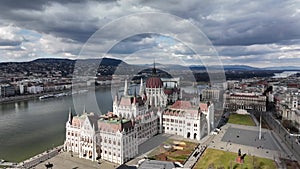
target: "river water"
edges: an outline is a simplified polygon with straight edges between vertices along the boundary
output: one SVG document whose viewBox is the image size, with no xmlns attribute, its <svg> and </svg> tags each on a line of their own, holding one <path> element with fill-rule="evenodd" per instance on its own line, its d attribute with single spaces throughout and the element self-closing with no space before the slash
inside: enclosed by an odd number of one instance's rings
<svg viewBox="0 0 300 169">
<path fill-rule="evenodd" d="M 65 139 L 65 125 L 67 121 L 70 107 L 73 115 L 82 114 L 84 107 L 87 112 L 93 112 L 99 114 L 107 113 L 108 111 L 112 111 L 112 100 L 116 93 L 115 89 L 111 89 L 110 87 L 97 88 L 95 92 L 91 90 L 87 93 L 42 100 L 36 99 L 0 104 L 0 159 L 15 162 L 19 162 L 41 153 L 58 145 L 62 145 Z M 129 93 L 133 94 L 135 90 L 139 92 L 139 85 L 129 85 Z M 194 91 L 189 88 L 183 87 L 182 89 L 186 91 Z M 119 96 L 123 93 L 120 89 Z"/>
<path fill-rule="evenodd" d="M 275 77 L 274 75 L 273 78 L 285 78 L 292 75 L 299 73 L 300 71 L 285 71 L 281 73 L 275 73 Z"/>
<path fill-rule="evenodd" d="M 112 93 L 108 87 L 106 88 L 102 88 L 96 89 L 96 92 L 89 91 L 88 93 L 84 94 L 41 100 L 38 99 L 0 104 L 0 159 L 16 162 L 22 161 L 51 148 L 63 144 L 65 137 L 65 126 L 68 116 L 69 108 L 71 108 L 73 114 L 81 114 L 85 106 L 87 112 L 104 113 L 108 111 L 112 111 Z M 95 96 L 98 104 L 94 104 L 94 100 Z M 76 97 L 75 101 L 73 101 L 73 97 Z M 75 110 L 80 110 L 79 112 L 75 112 Z M 73 102 L 76 103 L 74 107 Z"/>
</svg>

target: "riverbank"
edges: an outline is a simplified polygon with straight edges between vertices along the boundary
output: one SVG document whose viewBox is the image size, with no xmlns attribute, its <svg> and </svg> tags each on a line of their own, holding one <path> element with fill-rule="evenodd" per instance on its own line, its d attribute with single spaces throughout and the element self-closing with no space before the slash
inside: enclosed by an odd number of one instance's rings
<svg viewBox="0 0 300 169">
<path fill-rule="evenodd" d="M 29 168 L 34 167 L 39 164 L 46 161 L 47 160 L 59 154 L 63 149 L 63 145 L 61 145 L 49 150 L 48 150 L 42 153 L 28 159 L 18 163 L 12 162 L 4 162 L 0 164 L 0 167 L 17 168 Z"/>
<path fill-rule="evenodd" d="M 36 94 L 26 95 L 22 95 L 10 97 L 1 98 L 0 100 L 0 104 L 7 103 L 22 101 L 23 101 L 39 98 L 41 96 L 48 94 L 58 94 L 63 92 L 67 92 L 71 90 L 65 90 L 63 91 L 48 92 L 46 93 L 47 92 L 43 93 Z"/>
<path fill-rule="evenodd" d="M 0 104 L 7 103 L 23 101 L 35 99 L 39 98 L 41 96 L 52 94 L 54 95 L 57 94 L 61 93 L 72 92 L 72 89 L 67 89 L 69 90 L 62 90 L 50 92 L 46 92 L 35 94 L 21 95 L 10 97 L 0 98 Z M 95 89 L 108 87 L 111 85 L 103 85 L 101 86 L 95 86 Z M 85 89 L 89 90 L 93 89 L 93 87 L 89 87 L 87 88 L 83 88 L 81 89 Z"/>
<path fill-rule="evenodd" d="M 63 149 L 63 145 L 59 145 L 61 146 L 56 147 L 51 150 L 48 150 L 31 158 L 19 163 L 17 166 L 19 168 L 30 168 L 35 166 L 55 156 L 59 154 Z"/>
</svg>

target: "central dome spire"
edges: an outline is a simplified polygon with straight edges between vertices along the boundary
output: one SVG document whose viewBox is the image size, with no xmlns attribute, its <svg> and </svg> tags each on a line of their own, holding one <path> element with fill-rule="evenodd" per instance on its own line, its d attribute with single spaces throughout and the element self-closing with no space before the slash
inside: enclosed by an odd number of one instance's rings
<svg viewBox="0 0 300 169">
<path fill-rule="evenodd" d="M 152 73 L 151 77 L 147 79 L 146 84 L 146 88 L 161 88 L 163 87 L 163 83 L 159 77 L 158 78 L 157 73 L 155 65 L 155 61 L 154 59 L 153 70 L 152 68 Z"/>
<path fill-rule="evenodd" d="M 156 75 L 155 60 L 154 58 L 154 62 L 152 71 L 152 75 Z"/>
</svg>

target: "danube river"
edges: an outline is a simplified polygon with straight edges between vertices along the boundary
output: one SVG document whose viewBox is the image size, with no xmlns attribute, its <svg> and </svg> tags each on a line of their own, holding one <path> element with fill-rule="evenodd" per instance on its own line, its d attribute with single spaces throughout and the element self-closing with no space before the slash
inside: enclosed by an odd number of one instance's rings
<svg viewBox="0 0 300 169">
<path fill-rule="evenodd" d="M 87 112 L 92 112 L 99 113 L 99 107 L 102 113 L 106 113 L 108 111 L 112 111 L 112 93 L 108 87 L 106 88 L 102 88 L 96 89 L 96 92 L 88 91 L 90 92 L 80 95 L 66 96 L 58 98 L 54 98 L 43 100 L 39 100 L 39 99 L 7 103 L 0 104 L 0 159 L 16 162 L 22 161 L 51 148 L 63 144 L 65 137 L 65 126 L 68 116 L 69 108 L 71 108 L 73 115 L 77 113 L 73 109 L 81 110 L 76 114 L 81 114 L 85 106 Z M 72 97 L 75 97 L 76 103 L 75 108 L 74 106 Z M 95 94 L 96 96 L 98 105 L 94 103 Z"/>
</svg>

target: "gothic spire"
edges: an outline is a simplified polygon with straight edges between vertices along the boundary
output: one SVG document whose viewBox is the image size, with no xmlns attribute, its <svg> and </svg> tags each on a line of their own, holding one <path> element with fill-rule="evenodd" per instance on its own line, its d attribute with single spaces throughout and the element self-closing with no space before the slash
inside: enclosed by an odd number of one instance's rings
<svg viewBox="0 0 300 169">
<path fill-rule="evenodd" d="M 157 71 L 156 73 L 155 60 L 154 58 L 154 62 L 152 72 L 153 75 L 156 75 Z"/>
<path fill-rule="evenodd" d="M 125 79 L 124 93 L 124 96 L 127 96 L 128 94 L 128 86 L 127 79 Z"/>
<path fill-rule="evenodd" d="M 86 108 L 84 104 L 83 113 L 83 114 L 86 113 Z"/>
<path fill-rule="evenodd" d="M 136 86 L 134 92 L 134 97 L 136 97 L 137 96 L 136 91 Z"/>
<path fill-rule="evenodd" d="M 143 79 L 141 78 L 139 91 L 139 95 L 142 96 L 143 94 L 143 89 L 144 91 L 143 86 Z"/>
<path fill-rule="evenodd" d="M 118 102 L 119 96 L 118 95 L 118 91 L 120 90 L 116 89 L 115 98 L 114 97 L 114 102 Z"/>
<path fill-rule="evenodd" d="M 71 125 L 72 121 L 72 116 L 71 107 L 69 107 L 69 116 L 68 121 Z"/>
</svg>

